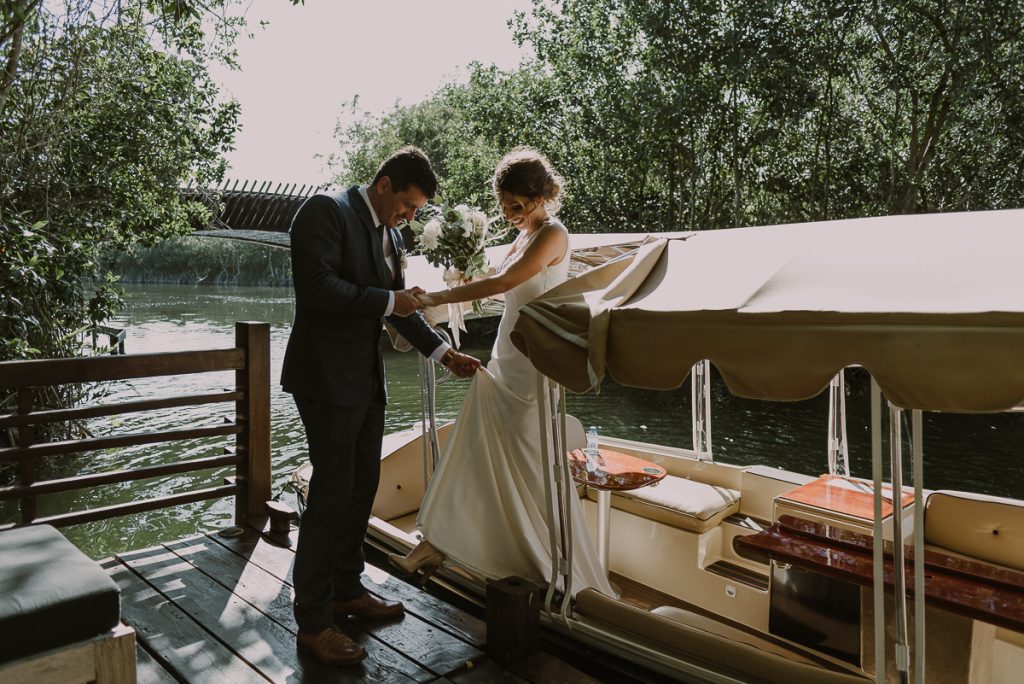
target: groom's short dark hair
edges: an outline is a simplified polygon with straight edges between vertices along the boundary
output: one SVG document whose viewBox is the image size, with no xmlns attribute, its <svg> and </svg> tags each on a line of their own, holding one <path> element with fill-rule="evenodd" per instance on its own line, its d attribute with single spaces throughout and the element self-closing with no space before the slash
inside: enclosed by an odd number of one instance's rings
<svg viewBox="0 0 1024 684">
<path fill-rule="evenodd" d="M 417 147 L 410 145 L 397 150 L 381 164 L 372 182 L 373 186 L 384 176 L 389 177 L 393 191 L 400 192 L 405 190 L 411 185 L 416 185 L 429 200 L 436 194 L 438 182 L 429 160 L 425 153 Z"/>
</svg>

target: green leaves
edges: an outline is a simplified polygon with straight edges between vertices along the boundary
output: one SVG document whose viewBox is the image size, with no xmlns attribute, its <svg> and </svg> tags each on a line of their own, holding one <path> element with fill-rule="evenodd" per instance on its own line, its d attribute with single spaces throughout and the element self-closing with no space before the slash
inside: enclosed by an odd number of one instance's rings
<svg viewBox="0 0 1024 684">
<path fill-rule="evenodd" d="M 852 0 L 640 2 L 621 0 L 535 0 L 530 14 L 519 14 L 510 23 L 516 43 L 533 46 L 537 59 L 511 71 L 472 63 L 467 84 L 445 84 L 426 102 L 359 119 L 338 131 L 342 150 L 333 163 L 345 182 L 365 181 L 388 152 L 406 142 L 423 146 L 434 161 L 446 196 L 484 198 L 495 162 L 515 145 L 531 145 L 545 152 L 569 183 L 560 215 L 572 231 L 636 231 L 716 228 L 911 212 L 1024 207 L 1024 5 L 986 0 L 865 3 Z"/>
<path fill-rule="evenodd" d="M 0 109 L 0 255 L 0 283 L 5 294 L 0 339 L 19 341 L 2 345 L 3 358 L 25 354 L 66 356 L 78 354 L 73 332 L 85 325 L 104 321 L 122 304 L 105 250 L 124 249 L 136 243 L 152 244 L 169 236 L 186 233 L 210 214 L 208 207 L 179 190 L 190 182 L 203 186 L 221 179 L 224 168 L 223 153 L 232 146 L 238 111 L 237 103 L 221 100 L 205 65 L 232 52 L 230 44 L 239 23 L 223 13 L 230 0 L 209 3 L 132 0 L 99 10 L 90 0 L 73 0 L 56 11 L 43 11 L 25 33 L 18 67 Z"/>
<path fill-rule="evenodd" d="M 424 255 L 429 264 L 446 269 L 454 279 L 466 279 L 487 273 L 488 265 L 484 249 L 504 237 L 506 231 L 493 229 L 495 221 L 487 218 L 486 214 L 478 208 L 466 204 L 450 205 L 439 204 L 426 206 L 418 211 L 415 219 L 408 224 L 416 237 L 416 251 Z"/>
</svg>

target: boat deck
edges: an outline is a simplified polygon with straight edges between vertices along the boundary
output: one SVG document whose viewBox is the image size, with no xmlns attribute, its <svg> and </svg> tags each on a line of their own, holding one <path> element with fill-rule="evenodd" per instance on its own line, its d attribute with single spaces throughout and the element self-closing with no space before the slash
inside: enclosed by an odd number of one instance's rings
<svg viewBox="0 0 1024 684">
<path fill-rule="evenodd" d="M 122 591 L 122 620 L 136 629 L 138 682 L 149 682 L 325 682 L 594 682 L 599 681 L 543 651 L 507 669 L 485 656 L 486 625 L 480 619 L 368 564 L 363 583 L 378 597 L 403 600 L 407 614 L 402 620 L 383 624 L 353 621 L 340 627 L 367 650 L 369 656 L 359 665 L 345 668 L 325 666 L 295 652 L 295 623 L 291 607 L 291 572 L 294 550 L 273 543 L 255 530 L 234 528 L 235 536 L 213 533 L 122 554 L 101 563 Z"/>
</svg>

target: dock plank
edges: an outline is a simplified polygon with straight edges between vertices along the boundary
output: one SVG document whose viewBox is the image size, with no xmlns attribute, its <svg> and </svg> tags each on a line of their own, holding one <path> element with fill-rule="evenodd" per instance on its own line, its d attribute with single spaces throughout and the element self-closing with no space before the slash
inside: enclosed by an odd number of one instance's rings
<svg viewBox="0 0 1024 684">
<path fill-rule="evenodd" d="M 443 601 L 392 576 L 388 572 L 367 564 L 367 571 L 363 576 L 364 587 L 383 599 L 403 601 L 407 611 L 478 648 L 486 644 L 486 625 L 483 620 Z M 249 558 L 258 543 L 268 544 L 266 538 L 250 527 L 242 535 L 229 538 L 213 537 L 219 542 L 244 557 Z M 273 568 L 281 568 L 284 560 L 294 557 L 294 549 L 297 542 L 297 531 L 293 530 L 290 535 L 292 547 L 288 549 L 269 543 L 273 550 L 262 549 L 259 558 L 251 561 L 258 563 L 264 562 L 272 567 L 267 569 L 274 573 Z M 291 566 L 282 580 L 291 585 Z"/>
<path fill-rule="evenodd" d="M 452 682 L 458 684 L 529 684 L 527 681 L 491 660 L 487 660 L 479 664 L 464 670 L 449 677 Z"/>
<path fill-rule="evenodd" d="M 437 675 L 444 675 L 464 667 L 467 662 L 483 658 L 483 653 L 479 649 L 422 618 L 410 609 L 402 620 L 389 623 L 376 623 L 353 621 L 353 625 L 400 651 Z M 280 580 L 290 585 L 290 572 L 294 555 L 292 551 L 272 544 L 253 532 L 230 538 L 210 537 L 210 539 L 240 553 L 245 560 L 263 569 Z M 369 589 L 386 584 L 388 577 L 383 571 L 373 569 L 365 578 Z"/>
<path fill-rule="evenodd" d="M 292 611 L 291 572 L 294 550 L 274 544 L 257 531 L 248 530 L 240 536 L 198 535 L 152 548 L 125 553 L 101 563 L 122 590 L 122 619 L 137 630 L 138 682 L 156 684 L 175 682 L 286 682 L 296 684 L 395 682 L 538 684 L 542 682 L 588 683 L 598 681 L 544 651 L 508 668 L 490 660 L 478 648 L 487 636 L 483 621 L 368 564 L 363 580 L 370 592 L 404 601 L 407 614 L 400 620 L 383 624 L 350 619 L 338 626 L 368 650 L 368 658 L 354 667 L 328 667 L 297 653 L 295 646 L 296 627 Z"/>
<path fill-rule="evenodd" d="M 295 651 L 294 636 L 297 630 L 291 606 L 291 593 L 288 586 L 262 568 L 252 564 L 207 537 L 197 537 L 163 545 L 171 552 L 254 607 L 288 632 L 288 642 L 291 652 Z M 339 669 L 322 666 L 309 659 L 301 658 L 306 667 L 301 681 L 310 681 L 309 676 L 314 673 L 319 677 L 334 677 L 329 681 L 408 681 L 423 682 L 433 680 L 435 675 L 402 653 L 358 630 L 352 629 L 345 632 L 368 650 L 368 656 L 359 666 Z"/>
<path fill-rule="evenodd" d="M 303 669 L 295 650 L 294 637 L 277 623 L 263 619 L 258 610 L 220 585 L 174 554 L 161 547 L 117 556 L 120 560 L 204 627 L 206 631 L 220 639 L 233 651 L 272 681 L 283 681 L 293 674 Z"/>
<path fill-rule="evenodd" d="M 161 666 L 161 665 L 142 645 L 141 639 L 136 641 L 136 680 L 137 684 L 177 684 L 177 679 Z"/>
<path fill-rule="evenodd" d="M 375 567 L 367 564 L 367 571 L 363 577 L 363 583 L 371 593 L 385 599 L 402 601 L 409 612 L 474 646 L 481 647 L 486 643 L 486 625 L 485 621 L 470 614 L 406 583 Z"/>
<path fill-rule="evenodd" d="M 186 682 L 219 684 L 223 682 L 264 684 L 267 680 L 218 640 L 211 637 L 195 620 L 116 559 L 108 559 L 101 564 L 110 576 L 118 585 L 121 592 L 122 619 L 136 630 L 137 638 L 144 640 L 160 658 L 161 664 Z"/>
<path fill-rule="evenodd" d="M 385 623 L 353 622 L 361 629 L 365 630 L 439 675 L 444 675 L 465 667 L 467 663 L 485 657 L 482 651 L 450 635 L 410 613 L 406 613 L 402 620 Z"/>
</svg>

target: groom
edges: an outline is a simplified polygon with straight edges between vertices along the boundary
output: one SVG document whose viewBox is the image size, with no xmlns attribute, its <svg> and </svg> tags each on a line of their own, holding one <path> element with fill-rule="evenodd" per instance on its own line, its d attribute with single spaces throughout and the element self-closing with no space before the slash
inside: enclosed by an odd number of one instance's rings
<svg viewBox="0 0 1024 684">
<path fill-rule="evenodd" d="M 295 317 L 283 362 L 281 383 L 284 390 L 292 394 L 305 429 L 313 472 L 309 485 L 307 507 L 302 517 L 293 572 L 298 649 L 327 664 L 353 664 L 365 657 L 366 651 L 334 626 L 351 615 L 370 620 L 394 619 L 404 614 L 401 602 L 380 600 L 367 592 L 359 580 L 364 567 L 362 546 L 379 480 L 386 397 L 384 366 L 379 346 L 384 317 L 418 350 L 464 378 L 479 368 L 479 360 L 456 352 L 431 330 L 418 312 L 417 288 L 406 289 L 400 266 L 402 242 L 396 226 L 413 215 L 436 192 L 437 180 L 426 155 L 415 147 L 405 147 L 386 159 L 369 186 L 354 186 L 343 192 L 314 195 L 300 207 L 291 225 L 291 251 L 296 302 Z"/>
</svg>

